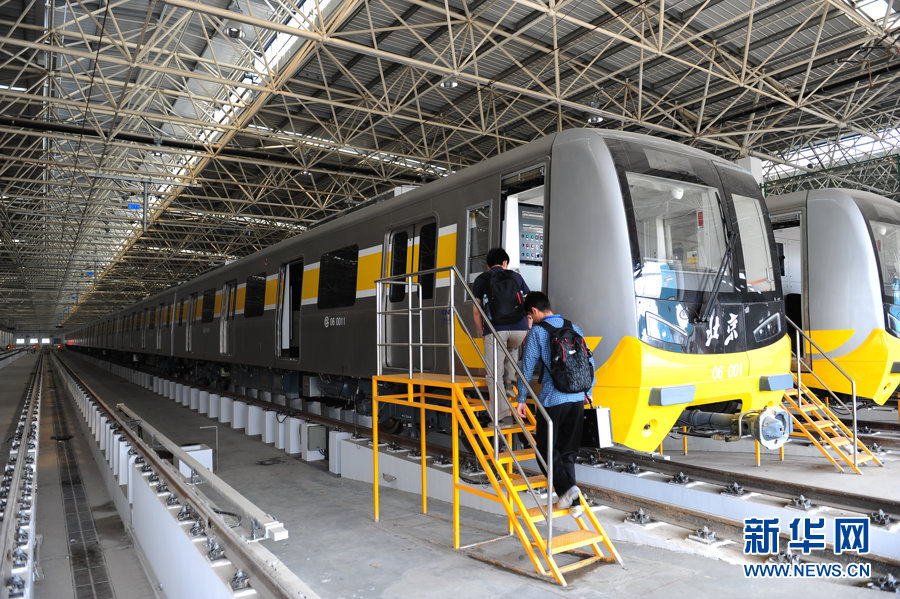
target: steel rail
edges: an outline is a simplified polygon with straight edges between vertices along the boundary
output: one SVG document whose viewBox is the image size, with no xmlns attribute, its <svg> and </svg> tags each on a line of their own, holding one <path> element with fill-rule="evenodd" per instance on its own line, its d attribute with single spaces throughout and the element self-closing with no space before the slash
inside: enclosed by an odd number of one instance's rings
<svg viewBox="0 0 900 599">
<path fill-rule="evenodd" d="M 682 463 L 624 451 L 623 450 L 598 450 L 598 456 L 607 457 L 620 463 L 628 464 L 633 463 L 647 470 L 672 475 L 682 472 L 694 480 L 727 486 L 736 482 L 747 490 L 788 499 L 792 499 L 802 495 L 811 501 L 822 505 L 841 508 L 862 513 L 872 512 L 881 509 L 895 517 L 900 517 L 900 501 L 875 498 L 865 495 L 849 493 L 782 480 L 773 480 L 747 474 L 742 474 L 708 467 Z"/>
<path fill-rule="evenodd" d="M 110 421 L 119 425 L 120 432 L 166 484 L 171 489 L 200 516 L 199 520 L 207 523 L 206 530 L 213 529 L 227 550 L 227 557 L 236 567 L 249 575 L 252 587 L 263 596 L 278 599 L 289 597 L 318 598 L 317 594 L 292 572 L 275 556 L 259 543 L 248 542 L 252 539 L 237 534 L 204 496 L 193 485 L 187 484 L 176 469 L 163 459 L 104 402 L 68 365 L 57 359 L 61 373 L 70 377 L 90 399 L 106 414 Z"/>
<path fill-rule="evenodd" d="M 699 531 L 706 527 L 715 532 L 717 537 L 739 543 L 744 543 L 744 522 L 698 510 L 671 504 L 607 488 L 603 488 L 579 482 L 583 495 L 595 504 L 599 504 L 628 513 L 633 513 L 640 509 L 653 521 L 659 521 L 691 531 Z M 829 551 L 821 554 L 813 553 L 803 555 L 801 559 L 822 563 L 858 563 L 861 557 L 853 553 L 834 554 Z M 878 565 L 884 573 L 891 573 L 895 575 L 900 571 L 900 561 L 888 557 L 870 554 L 865 554 L 865 561 Z M 781 541 L 790 539 L 789 535 L 780 532 L 779 537 Z"/>
<path fill-rule="evenodd" d="M 33 587 L 35 528 L 35 495 L 38 455 L 40 406 L 42 390 L 42 380 L 46 370 L 45 352 L 41 352 L 23 395 L 25 399 L 12 444 L 1 487 L 7 493 L 0 501 L 0 512 L 2 516 L 0 528 L 0 570 L 2 577 L 0 588 L 0 598 L 17 597 L 31 597 Z"/>
</svg>

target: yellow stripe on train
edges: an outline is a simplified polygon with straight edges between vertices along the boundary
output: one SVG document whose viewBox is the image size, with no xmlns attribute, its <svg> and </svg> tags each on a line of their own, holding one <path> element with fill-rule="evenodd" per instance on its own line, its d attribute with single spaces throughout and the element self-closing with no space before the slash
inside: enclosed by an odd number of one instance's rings
<svg viewBox="0 0 900 599">
<path fill-rule="evenodd" d="M 881 406 L 891 397 L 900 383 L 900 340 L 883 329 L 874 329 L 862 344 L 851 352 L 833 359 L 856 383 L 857 396 L 869 398 Z M 813 370 L 826 386 L 833 391 L 849 395 L 852 390 L 849 381 L 827 360 L 813 354 Z M 830 337 L 834 339 L 843 338 L 845 331 L 812 331 L 810 335 L 818 344 L 820 339 L 829 337 L 828 333 L 833 333 Z M 803 382 L 812 388 L 823 388 L 813 375 L 803 374 Z M 847 340 L 854 331 L 846 331 Z M 823 351 L 828 351 L 824 345 Z"/>
</svg>

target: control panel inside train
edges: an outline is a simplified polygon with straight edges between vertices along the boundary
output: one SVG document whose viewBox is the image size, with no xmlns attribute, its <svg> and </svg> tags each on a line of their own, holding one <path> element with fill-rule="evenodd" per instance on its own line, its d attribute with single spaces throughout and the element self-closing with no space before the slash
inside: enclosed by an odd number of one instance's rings
<svg viewBox="0 0 900 599">
<path fill-rule="evenodd" d="M 544 210 L 543 205 L 513 201 L 508 203 L 504 225 L 504 248 L 510 256 L 509 268 L 516 270 L 520 273 L 528 286 L 532 290 L 542 290 L 542 278 L 545 247 Z"/>
<path fill-rule="evenodd" d="M 520 263 L 540 266 L 543 262 L 544 244 L 544 221 L 543 206 L 523 205 L 519 204 L 519 255 Z"/>
</svg>

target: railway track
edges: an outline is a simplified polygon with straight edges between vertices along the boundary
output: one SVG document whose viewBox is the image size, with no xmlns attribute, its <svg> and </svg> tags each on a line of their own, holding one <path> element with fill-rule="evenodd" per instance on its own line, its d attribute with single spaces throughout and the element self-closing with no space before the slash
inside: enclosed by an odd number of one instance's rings
<svg viewBox="0 0 900 599">
<path fill-rule="evenodd" d="M 812 487 L 808 485 L 784 480 L 776 480 L 702 466 L 675 462 L 651 455 L 619 450 L 600 450 L 591 454 L 586 461 L 593 464 L 603 464 L 621 471 L 628 469 L 634 474 L 650 471 L 674 477 L 680 474 L 685 478 L 681 484 L 692 481 L 704 482 L 735 489 L 735 496 L 753 492 L 792 501 L 802 495 L 813 505 L 846 510 L 869 515 L 880 512 L 890 516 L 890 522 L 900 522 L 900 501 L 879 498 L 832 489 Z M 744 493 L 739 493 L 734 485 L 738 486 Z M 633 470 L 632 465 L 637 466 L 638 470 Z"/>
<path fill-rule="evenodd" d="M 36 567 L 35 550 L 36 539 L 35 518 L 40 410 L 46 366 L 45 353 L 39 357 L 24 391 L 20 414 L 11 440 L 9 454 L 0 488 L 0 568 L 2 579 L 0 597 L 31 597 Z"/>
<path fill-rule="evenodd" d="M 775 481 L 706 467 L 675 463 L 646 454 L 617 450 L 584 453 L 581 466 L 637 478 L 650 472 L 670 480 L 681 473 L 684 482 L 719 487 L 724 492 L 730 488 L 736 496 L 757 494 L 757 498 L 787 505 L 796 499 L 808 502 L 811 509 L 830 509 L 868 515 L 873 518 L 873 525 L 888 530 L 900 519 L 900 502 L 780 481 Z M 663 522 L 685 529 L 685 536 L 712 531 L 717 538 L 738 543 L 743 541 L 744 519 L 704 508 L 679 505 L 620 489 L 613 485 L 602 485 L 578 482 L 584 493 L 594 503 L 622 511 L 640 525 L 642 520 Z M 364 435 L 372 433 L 369 428 L 288 407 L 278 407 L 280 412 L 335 428 L 339 428 Z M 865 558 L 878 574 L 900 576 L 900 559 L 866 554 Z M 859 561 L 859 556 L 845 553 L 837 555 L 827 551 L 816 555 L 804 556 L 804 560 L 842 562 Z M 390 434 L 388 441 L 395 445 L 417 450 L 420 442 Z M 429 443 L 427 452 L 438 459 L 449 453 L 449 448 Z M 272 409 L 272 405 L 250 397 L 228 393 L 251 405 L 260 405 Z M 483 474 L 470 469 L 465 475 L 475 484 Z M 884 514 L 885 526 L 875 523 L 881 517 L 874 514 Z"/>
<path fill-rule="evenodd" d="M 230 583 L 232 589 L 263 598 L 304 597 L 318 597 L 310 589 L 261 544 L 257 543 L 263 530 L 254 526 L 257 522 L 243 522 L 241 527 L 233 527 L 224 516 L 229 513 L 216 508 L 215 501 L 204 495 L 192 481 L 188 481 L 142 437 L 141 423 L 125 417 L 117 410 L 112 408 L 84 382 L 72 368 L 57 359 L 53 361 L 61 376 L 67 379 L 68 387 L 76 402 L 97 409 L 109 422 L 113 431 L 124 438 L 130 447 L 128 455 L 136 454 L 135 463 L 143 464 L 142 468 L 156 484 L 156 493 L 169 493 L 168 506 L 182 506 L 177 520 L 192 522 L 191 536 L 205 541 L 210 562 L 227 559 L 236 572 Z"/>
</svg>

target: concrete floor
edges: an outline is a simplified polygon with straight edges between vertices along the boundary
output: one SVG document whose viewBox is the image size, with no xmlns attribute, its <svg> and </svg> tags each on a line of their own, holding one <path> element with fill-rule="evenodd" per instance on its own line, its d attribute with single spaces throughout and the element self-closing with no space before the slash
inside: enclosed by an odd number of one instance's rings
<svg viewBox="0 0 900 599">
<path fill-rule="evenodd" d="M 810 594 L 820 599 L 874 596 L 871 591 L 840 582 L 811 579 L 784 580 L 744 578 L 739 552 L 718 554 L 719 559 L 686 552 L 689 544 L 672 541 L 673 551 L 627 541 L 615 542 L 626 567 L 605 563 L 570 576 L 567 588 L 480 561 L 452 549 L 451 505 L 431 500 L 427 516 L 420 513 L 420 497 L 386 488 L 381 493 L 381 522 L 372 521 L 372 486 L 329 474 L 326 462 L 307 463 L 221 424 L 218 428 L 218 475 L 285 524 L 291 538 L 281 542 L 265 541 L 267 547 L 322 597 L 358 598 L 401 597 L 555 597 L 713 597 L 727 593 L 774 598 Z M 93 389 L 111 403 L 123 402 L 180 444 L 205 443 L 213 447 L 215 436 L 210 419 L 129 383 L 82 361 L 70 360 Z M 463 511 L 463 544 L 489 539 L 505 529 L 504 517 L 467 508 Z M 473 550 L 530 569 L 530 564 L 517 543 L 507 539 Z M 616 536 L 626 538 L 633 526 L 621 523 L 621 514 L 600 512 L 608 531 L 616 530 Z M 145 597 L 150 584 L 132 577 L 135 592 L 117 590 L 116 597 Z M 51 504 L 43 485 L 52 482 L 52 474 L 40 473 L 42 486 L 39 504 Z M 58 522 L 47 516 L 45 538 L 61 534 Z M 43 560 L 64 561 L 61 545 Z M 110 500 L 96 499 L 97 518 Z M 55 590 L 38 597 L 71 597 Z M 115 548 L 124 548 L 129 540 L 118 535 Z M 842 483 L 868 477 L 839 475 Z M 124 567 L 132 574 L 137 566 L 134 560 Z M 654 533 L 663 536 L 676 533 L 663 530 Z M 41 466 L 49 453 L 42 449 Z M 0 394 L 0 406 L 8 401 Z"/>
</svg>

